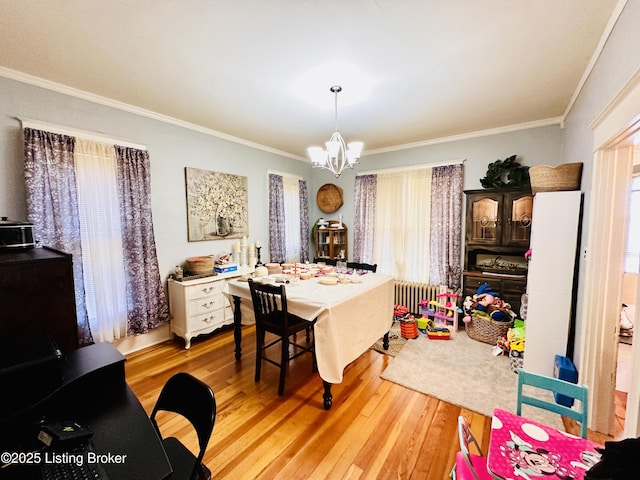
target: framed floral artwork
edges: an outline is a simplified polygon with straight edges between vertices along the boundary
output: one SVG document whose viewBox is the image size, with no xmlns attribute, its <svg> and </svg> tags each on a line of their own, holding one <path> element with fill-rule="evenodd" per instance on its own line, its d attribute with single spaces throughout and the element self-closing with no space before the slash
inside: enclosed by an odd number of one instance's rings
<svg viewBox="0 0 640 480">
<path fill-rule="evenodd" d="M 187 206 L 188 241 L 198 241 L 237 238 L 241 238 L 248 235 L 248 181 L 247 177 L 224 173 L 185 167 L 186 198 Z"/>
</svg>

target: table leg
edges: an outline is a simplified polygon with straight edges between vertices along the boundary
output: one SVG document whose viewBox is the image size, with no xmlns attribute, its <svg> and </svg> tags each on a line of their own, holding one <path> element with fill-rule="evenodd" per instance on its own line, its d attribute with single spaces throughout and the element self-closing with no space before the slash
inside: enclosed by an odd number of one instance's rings
<svg viewBox="0 0 640 480">
<path fill-rule="evenodd" d="M 331 409 L 332 405 L 332 397 L 331 390 L 332 384 L 328 382 L 323 380 L 324 390 L 323 398 L 324 402 L 324 409 L 327 410 Z"/>
<path fill-rule="evenodd" d="M 242 350 L 241 344 L 242 336 L 241 313 L 240 309 L 241 297 L 233 295 L 234 307 L 234 330 L 235 352 L 235 357 L 238 362 L 241 358 Z"/>
<path fill-rule="evenodd" d="M 384 350 L 388 350 L 389 348 L 389 332 L 388 332 L 384 334 L 383 339 L 383 343 L 382 345 Z"/>
</svg>

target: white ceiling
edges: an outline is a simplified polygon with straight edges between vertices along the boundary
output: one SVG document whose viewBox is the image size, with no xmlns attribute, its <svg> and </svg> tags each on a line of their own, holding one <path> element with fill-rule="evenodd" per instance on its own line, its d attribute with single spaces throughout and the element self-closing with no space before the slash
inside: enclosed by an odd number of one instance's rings
<svg viewBox="0 0 640 480">
<path fill-rule="evenodd" d="M 334 84 L 344 87 L 338 101 L 339 129 L 347 141 L 365 141 L 365 152 L 522 124 L 558 123 L 581 84 L 619 0 L 108 0 L 0 0 L 0 75 L 42 79 L 281 151 L 293 157 L 305 157 L 307 146 L 320 145 L 329 138 L 334 126 L 334 98 L 329 89 Z"/>
</svg>

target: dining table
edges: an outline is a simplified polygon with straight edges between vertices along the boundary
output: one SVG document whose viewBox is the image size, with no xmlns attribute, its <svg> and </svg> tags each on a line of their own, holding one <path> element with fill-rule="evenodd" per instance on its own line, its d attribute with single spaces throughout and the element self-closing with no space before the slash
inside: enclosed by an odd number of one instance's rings
<svg viewBox="0 0 640 480">
<path fill-rule="evenodd" d="M 312 277 L 306 280 L 296 279 L 285 284 L 288 311 L 311 322 L 315 319 L 314 330 L 315 349 L 318 371 L 324 385 L 323 400 L 324 409 L 330 410 L 332 403 L 331 385 L 342 383 L 345 368 L 380 339 L 384 338 L 384 346 L 388 349 L 388 333 L 393 321 L 394 286 L 395 280 L 393 276 L 381 273 L 365 272 L 358 274 L 351 272 L 342 276 L 342 282 L 327 285 L 323 280 L 324 276 Z M 241 359 L 242 325 L 255 323 L 248 280 L 241 277 L 227 282 L 223 292 L 232 302 L 234 313 L 234 335 L 236 360 Z M 277 275 L 257 279 L 275 284 L 288 281 Z"/>
<path fill-rule="evenodd" d="M 603 446 L 586 439 L 581 438 L 505 410 L 495 409 L 493 413 L 487 459 L 487 469 L 494 478 L 500 480 L 532 480 L 541 477 L 565 480 L 575 480 L 584 479 L 587 471 L 600 460 L 601 454 L 595 449 Z"/>
</svg>

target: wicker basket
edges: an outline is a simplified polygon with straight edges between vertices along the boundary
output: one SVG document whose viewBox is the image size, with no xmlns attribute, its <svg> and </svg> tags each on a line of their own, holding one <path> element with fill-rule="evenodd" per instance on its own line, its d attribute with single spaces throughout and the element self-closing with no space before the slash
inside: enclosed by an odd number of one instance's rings
<svg viewBox="0 0 640 480">
<path fill-rule="evenodd" d="M 555 166 L 551 166 L 543 165 L 531 167 L 529 171 L 530 180 L 532 193 L 542 192 L 559 191 L 579 190 L 580 188 L 583 163 L 580 162 L 576 163 L 568 163 Z"/>
<path fill-rule="evenodd" d="M 191 274 L 197 275 L 201 274 L 210 273 L 213 271 L 214 261 L 213 257 L 209 256 L 204 256 L 202 257 L 195 257 L 187 258 L 185 264 L 185 270 Z"/>
<path fill-rule="evenodd" d="M 494 345 L 499 337 L 507 334 L 508 329 L 512 327 L 514 322 L 512 320 L 508 322 L 500 322 L 493 319 L 482 316 L 473 315 L 471 320 L 465 327 L 468 337 L 481 342 Z"/>
</svg>

